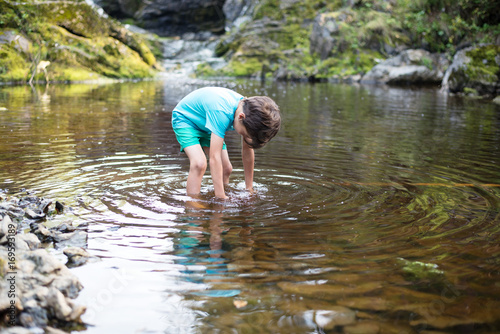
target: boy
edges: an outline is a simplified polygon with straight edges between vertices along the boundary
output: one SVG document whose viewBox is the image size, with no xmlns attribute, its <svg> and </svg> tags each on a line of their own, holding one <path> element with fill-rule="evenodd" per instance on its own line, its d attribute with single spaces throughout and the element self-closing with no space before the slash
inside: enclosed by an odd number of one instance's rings
<svg viewBox="0 0 500 334">
<path fill-rule="evenodd" d="M 215 194 L 217 198 L 227 199 L 224 189 L 224 185 L 229 183 L 229 177 L 232 171 L 232 167 L 224 141 L 225 133 L 230 130 L 235 130 L 242 138 L 242 156 L 246 190 L 253 191 L 254 150 L 263 146 L 276 135 L 281 125 L 281 120 L 279 108 L 273 100 L 264 96 L 256 96 L 247 98 L 229 89 L 217 87 L 206 87 L 194 91 L 183 98 L 174 109 L 172 115 L 172 125 L 182 151 L 186 153 L 190 162 L 190 167 L 186 189 L 188 195 L 197 195 L 200 191 L 202 179 L 207 167 L 207 160 L 205 153 L 209 158 L 210 168 Z"/>
</svg>

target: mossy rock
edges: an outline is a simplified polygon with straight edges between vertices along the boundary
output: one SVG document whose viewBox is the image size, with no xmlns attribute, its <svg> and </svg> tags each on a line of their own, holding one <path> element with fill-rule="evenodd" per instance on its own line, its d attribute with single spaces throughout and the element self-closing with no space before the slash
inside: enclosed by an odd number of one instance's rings
<svg viewBox="0 0 500 334">
<path fill-rule="evenodd" d="M 484 45 L 476 47 L 472 47 L 459 51 L 455 56 L 452 64 L 448 69 L 443 80 L 443 87 L 454 93 L 464 92 L 469 93 L 474 90 L 478 95 L 487 95 L 494 96 L 500 94 L 500 46 L 496 45 Z"/>
<path fill-rule="evenodd" d="M 94 8 L 83 1 L 70 1 L 38 2 L 27 1 L 21 5 L 12 5 L 3 1 L 0 6 L 3 11 L 0 15 L 0 21 L 4 23 L 5 29 L 0 30 L 0 77 L 0 81 L 26 82 L 33 76 L 33 80 L 46 81 L 81 81 L 105 78 L 143 78 L 152 77 L 157 73 L 156 54 L 160 54 L 159 43 L 154 43 L 139 34 L 133 33 L 114 20 L 101 16 Z M 30 46 L 28 51 L 2 39 L 1 35 L 7 31 L 14 31 L 17 36 L 29 41 Z M 42 72 L 39 65 L 44 61 L 46 74 Z M 38 66 L 38 71 L 34 72 Z"/>
</svg>

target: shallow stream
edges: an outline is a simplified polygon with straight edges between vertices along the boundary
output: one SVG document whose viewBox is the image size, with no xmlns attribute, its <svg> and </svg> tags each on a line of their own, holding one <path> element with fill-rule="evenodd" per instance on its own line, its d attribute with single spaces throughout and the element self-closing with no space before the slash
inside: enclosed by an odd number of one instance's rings
<svg viewBox="0 0 500 334">
<path fill-rule="evenodd" d="M 67 211 L 45 222 L 50 227 L 63 223 L 88 224 L 88 251 L 100 259 L 72 269 L 84 286 L 76 302 L 87 306 L 85 333 L 430 333 L 492 333 L 500 330 L 500 107 L 490 103 L 442 95 L 438 90 L 321 84 L 276 84 L 253 81 L 150 81 L 100 85 L 57 85 L 32 87 L 0 87 L 0 187 L 14 195 L 27 191 L 65 203 Z M 244 95 L 269 95 L 280 105 L 285 125 L 267 147 L 256 151 L 255 195 L 245 193 L 237 133 L 229 134 L 227 142 L 234 169 L 227 203 L 214 201 L 210 178 L 207 171 L 200 200 L 193 200 L 184 194 L 189 161 L 180 151 L 170 124 L 171 110 L 182 97 L 194 89 L 213 84 L 233 89 Z M 49 250 L 64 260 L 61 250 Z"/>
</svg>

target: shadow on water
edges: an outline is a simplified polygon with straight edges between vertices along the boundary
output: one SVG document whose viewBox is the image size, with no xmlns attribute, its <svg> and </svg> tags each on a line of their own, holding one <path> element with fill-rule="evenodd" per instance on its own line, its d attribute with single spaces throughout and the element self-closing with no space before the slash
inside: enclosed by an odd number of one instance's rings
<svg viewBox="0 0 500 334">
<path fill-rule="evenodd" d="M 433 89 L 406 89 L 318 84 L 276 84 L 247 81 L 182 82 L 154 81 L 103 85 L 75 85 L 37 88 L 36 94 L 24 87 L 3 87 L 0 92 L 0 188 L 8 188 L 13 193 L 22 188 L 65 202 L 69 212 L 46 223 L 52 226 L 65 222 L 89 224 L 88 251 L 102 260 L 72 269 L 85 286 L 76 302 L 88 305 L 84 318 L 88 333 L 132 332 L 143 333 L 493 333 L 500 328 L 500 246 L 500 173 L 500 109 L 492 104 L 446 96 Z M 204 178 L 201 198 L 193 199 L 184 194 L 189 160 L 181 155 L 170 125 L 171 110 L 181 98 L 195 88 L 207 85 L 220 85 L 237 90 L 244 95 L 268 95 L 277 101 L 283 111 L 284 127 L 267 147 L 256 151 L 256 195 L 245 193 L 238 137 L 231 133 L 226 139 L 234 170 L 229 191 L 230 201 L 215 202 L 209 174 Z"/>
</svg>

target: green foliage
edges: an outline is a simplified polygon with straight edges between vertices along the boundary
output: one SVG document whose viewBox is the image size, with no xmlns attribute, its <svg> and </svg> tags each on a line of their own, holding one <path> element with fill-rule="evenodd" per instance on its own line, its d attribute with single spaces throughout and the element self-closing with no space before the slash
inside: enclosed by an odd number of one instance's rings
<svg viewBox="0 0 500 334">
<path fill-rule="evenodd" d="M 500 32 L 500 11 L 500 0 L 397 0 L 396 15 L 402 18 L 403 28 L 408 32 L 411 39 L 411 43 L 417 47 L 422 47 L 433 52 L 447 52 L 454 53 L 457 45 L 468 42 L 476 42 L 493 43 Z"/>
</svg>

